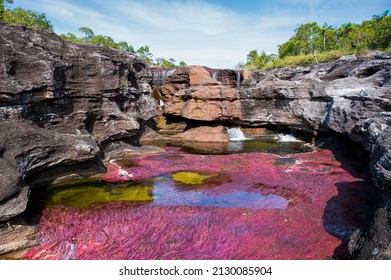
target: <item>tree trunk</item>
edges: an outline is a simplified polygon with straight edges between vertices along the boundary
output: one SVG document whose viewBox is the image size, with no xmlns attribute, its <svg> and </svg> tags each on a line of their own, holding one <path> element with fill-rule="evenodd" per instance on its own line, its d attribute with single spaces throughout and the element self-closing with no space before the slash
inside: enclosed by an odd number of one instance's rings
<svg viewBox="0 0 391 280">
<path fill-rule="evenodd" d="M 313 50 L 313 54 L 316 64 L 318 64 L 319 63 L 316 56 L 316 49 Z"/>
</svg>

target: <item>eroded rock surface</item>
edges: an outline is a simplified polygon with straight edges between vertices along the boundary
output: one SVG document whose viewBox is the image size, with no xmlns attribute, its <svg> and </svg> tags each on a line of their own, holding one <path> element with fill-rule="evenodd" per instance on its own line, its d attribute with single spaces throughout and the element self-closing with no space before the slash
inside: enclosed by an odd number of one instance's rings
<svg viewBox="0 0 391 280">
<path fill-rule="evenodd" d="M 79 45 L 62 40 L 53 33 L 42 31 L 33 31 L 27 28 L 0 24 L 0 168 L 2 176 L 0 178 L 0 221 L 8 219 L 24 211 L 28 198 L 29 188 L 49 182 L 59 176 L 101 170 L 102 166 L 100 159 L 105 156 L 105 147 L 114 142 L 128 140 L 137 133 L 144 123 L 156 114 L 156 105 L 151 96 L 151 87 L 152 75 L 144 60 L 127 53 L 90 45 Z"/>
<path fill-rule="evenodd" d="M 164 108 L 166 114 L 190 120 L 230 123 L 248 126 L 282 126 L 316 135 L 318 131 L 326 133 L 345 135 L 354 141 L 362 144 L 369 153 L 370 171 L 375 185 L 386 194 L 391 193 L 391 59 L 388 53 L 373 52 L 363 57 L 345 57 L 335 62 L 319 64 L 308 67 L 300 67 L 296 69 L 277 69 L 269 71 L 243 72 L 244 80 L 239 88 L 221 85 L 198 84 L 194 86 L 184 82 L 178 86 L 179 73 L 174 73 L 160 92 L 168 102 Z M 379 203 L 379 210 L 375 216 L 375 221 L 369 231 L 377 231 L 372 227 L 383 228 L 379 224 L 389 231 L 391 224 L 391 213 L 387 210 L 387 220 L 379 211 L 383 208 L 384 202 Z M 390 246 L 387 242 L 387 246 L 372 248 L 372 250 L 379 250 L 376 255 L 389 256 Z M 355 251 L 353 255 L 365 258 L 370 258 L 369 254 L 356 253 L 362 246 L 351 245 Z M 367 233 L 356 234 L 355 242 L 369 244 L 359 240 L 363 238 L 369 240 Z M 183 69 L 179 77 L 184 81 L 188 78 Z"/>
</svg>

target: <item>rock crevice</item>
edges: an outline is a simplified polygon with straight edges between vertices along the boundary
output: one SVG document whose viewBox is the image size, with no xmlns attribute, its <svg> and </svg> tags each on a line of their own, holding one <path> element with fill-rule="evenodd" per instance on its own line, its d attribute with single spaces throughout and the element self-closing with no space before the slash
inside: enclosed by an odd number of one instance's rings
<svg viewBox="0 0 391 280">
<path fill-rule="evenodd" d="M 28 198 L 29 188 L 50 182 L 60 175 L 85 174 L 102 170 L 101 158 L 105 155 L 104 147 L 110 142 L 130 139 L 139 132 L 145 122 L 156 115 L 156 102 L 151 96 L 152 75 L 145 61 L 133 55 L 106 48 L 89 45 L 78 45 L 61 39 L 55 34 L 44 31 L 35 31 L 19 26 L 7 26 L 0 23 L 0 131 L 0 166 L 2 177 L 0 181 L 0 221 L 8 219 L 24 211 Z"/>
</svg>

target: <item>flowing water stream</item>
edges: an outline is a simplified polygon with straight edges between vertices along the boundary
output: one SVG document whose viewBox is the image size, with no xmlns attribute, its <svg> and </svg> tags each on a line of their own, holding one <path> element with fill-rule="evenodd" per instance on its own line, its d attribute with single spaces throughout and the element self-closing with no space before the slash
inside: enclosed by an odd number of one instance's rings
<svg viewBox="0 0 391 280">
<path fill-rule="evenodd" d="M 267 146 L 289 145 L 291 152 L 272 153 L 258 152 L 262 139 L 249 139 L 236 130 L 230 130 L 231 146 L 226 153 L 202 153 L 198 145 L 191 154 L 181 147 L 165 147 L 165 153 L 154 155 L 140 156 L 109 163 L 107 172 L 100 179 L 80 180 L 61 186 L 53 186 L 36 194 L 35 202 L 42 205 L 39 237 L 40 245 L 29 250 L 24 257 L 28 259 L 314 259 L 347 258 L 347 243 L 351 234 L 364 223 L 365 208 L 374 192 L 367 179 L 336 159 L 331 151 L 322 149 L 301 149 L 306 144 L 288 136 L 268 136 Z"/>
</svg>

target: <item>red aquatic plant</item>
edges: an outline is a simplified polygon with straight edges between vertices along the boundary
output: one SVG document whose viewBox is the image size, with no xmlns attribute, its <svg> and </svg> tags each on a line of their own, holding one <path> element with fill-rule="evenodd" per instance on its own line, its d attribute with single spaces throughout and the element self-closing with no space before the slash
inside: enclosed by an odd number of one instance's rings
<svg viewBox="0 0 391 280">
<path fill-rule="evenodd" d="M 323 259 L 335 257 L 347 258 L 346 250 L 336 250 L 346 243 L 350 234 L 358 227 L 362 225 L 363 219 L 360 215 L 365 209 L 353 209 L 358 206 L 365 207 L 362 201 L 371 191 L 370 185 L 356 174 L 345 171 L 339 162 L 334 160 L 330 152 L 326 150 L 318 150 L 311 153 L 294 155 L 295 160 L 281 161 L 276 162 L 279 156 L 267 154 L 242 154 L 205 156 L 183 154 L 174 148 L 161 155 L 144 156 L 132 158 L 135 166 L 124 169 L 130 175 L 126 178 L 118 176 L 119 165 L 112 164 L 103 179 L 112 182 L 128 180 L 140 180 L 184 170 L 190 170 L 209 173 L 219 173 L 230 178 L 217 186 L 205 188 L 199 187 L 195 191 L 218 200 L 224 195 L 237 191 L 260 193 L 265 196 L 279 195 L 290 202 L 287 208 L 274 206 L 272 198 L 266 199 L 261 203 L 270 203 L 270 207 L 256 208 L 250 203 L 240 207 L 200 205 L 186 206 L 180 197 L 173 197 L 170 204 L 164 205 L 156 202 L 139 204 L 130 202 L 113 202 L 94 205 L 82 208 L 75 208 L 60 206 L 47 207 L 42 213 L 39 236 L 40 245 L 29 250 L 24 257 L 28 259 Z"/>
</svg>

